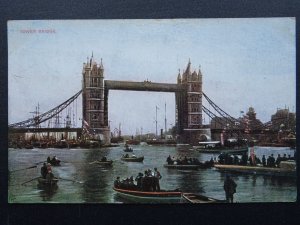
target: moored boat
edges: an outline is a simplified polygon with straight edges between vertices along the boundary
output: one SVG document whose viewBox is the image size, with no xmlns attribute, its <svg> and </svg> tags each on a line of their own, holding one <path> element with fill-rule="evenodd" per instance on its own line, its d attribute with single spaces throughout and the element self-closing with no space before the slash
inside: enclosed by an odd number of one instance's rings
<svg viewBox="0 0 300 225">
<path fill-rule="evenodd" d="M 112 189 L 119 195 L 124 198 L 131 200 L 135 202 L 144 203 L 146 202 L 151 203 L 161 203 L 166 202 L 168 203 L 175 202 L 179 203 L 181 198 L 181 192 L 177 190 L 161 190 L 157 192 L 152 192 L 154 191 L 149 192 L 133 190 L 122 189 L 113 187 L 115 188 Z"/>
<path fill-rule="evenodd" d="M 126 140 L 126 144 L 131 145 L 139 145 L 140 143 L 140 141 L 135 139 L 129 139 L 131 140 Z"/>
<path fill-rule="evenodd" d="M 144 156 L 139 157 L 133 156 L 127 156 L 129 157 L 122 156 L 121 160 L 129 162 L 143 162 L 144 158 Z"/>
<path fill-rule="evenodd" d="M 203 204 L 210 203 L 223 203 L 226 201 L 224 200 L 220 200 L 213 198 L 202 195 L 191 193 L 182 193 L 182 203 L 187 203 L 200 204 L 205 203 Z"/>
<path fill-rule="evenodd" d="M 261 175 L 277 176 L 286 177 L 296 177 L 296 163 L 287 161 L 285 162 L 281 162 L 279 168 L 269 167 L 257 166 L 253 166 L 233 165 L 228 165 L 220 164 L 214 165 L 218 170 L 222 171 L 226 171 L 239 173 L 243 173 Z"/>
<path fill-rule="evenodd" d="M 234 154 L 238 154 L 247 153 L 248 151 L 248 147 L 246 146 L 241 147 L 239 146 L 231 147 L 227 147 L 221 146 L 220 142 L 218 141 L 210 141 L 206 142 L 199 142 L 199 145 L 197 146 L 193 146 L 193 150 L 194 149 L 201 153 L 223 153 Z"/>
<path fill-rule="evenodd" d="M 172 146 L 176 146 L 177 144 L 176 140 L 170 139 L 150 139 L 145 142 L 149 145 L 163 145 Z"/>
</svg>

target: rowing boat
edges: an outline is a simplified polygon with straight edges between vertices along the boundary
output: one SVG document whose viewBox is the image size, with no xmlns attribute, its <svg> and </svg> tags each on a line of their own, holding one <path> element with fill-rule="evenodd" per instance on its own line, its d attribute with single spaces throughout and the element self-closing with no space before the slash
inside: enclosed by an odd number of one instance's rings
<svg viewBox="0 0 300 225">
<path fill-rule="evenodd" d="M 113 162 L 112 160 L 102 161 L 98 160 L 96 161 L 95 161 L 91 164 L 95 164 L 103 166 L 111 166 Z"/>
<path fill-rule="evenodd" d="M 190 165 L 174 164 L 164 164 L 164 167 L 170 169 L 175 169 L 190 170 L 196 170 L 201 167 L 199 166 L 201 165 Z"/>
<path fill-rule="evenodd" d="M 124 156 L 120 159 L 127 162 L 143 162 L 144 158 L 144 156 L 138 157 L 132 157 L 134 156 L 128 157 L 124 157 Z"/>
<path fill-rule="evenodd" d="M 114 186 L 113 190 L 120 196 L 129 200 L 140 203 L 146 203 L 144 202 L 151 203 L 169 203 L 174 202 L 179 203 L 181 198 L 181 192 L 176 190 L 161 190 L 158 192 L 147 192 L 143 191 L 131 190 L 116 188 Z"/>
<path fill-rule="evenodd" d="M 221 203 L 226 201 L 224 200 L 220 200 L 213 198 L 202 195 L 191 193 L 182 193 L 182 202 L 185 203 L 201 204 L 204 203 Z"/>
<path fill-rule="evenodd" d="M 39 177 L 38 180 L 39 185 L 48 186 L 48 187 L 55 186 L 56 186 L 59 180 L 59 179 L 55 177 L 55 178 L 48 180 L 50 179 L 46 179 L 42 177 Z"/>
</svg>

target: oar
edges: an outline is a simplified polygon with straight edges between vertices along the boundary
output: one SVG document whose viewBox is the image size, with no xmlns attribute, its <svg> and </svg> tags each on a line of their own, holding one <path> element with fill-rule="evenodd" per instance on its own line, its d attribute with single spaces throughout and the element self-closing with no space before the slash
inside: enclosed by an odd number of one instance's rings
<svg viewBox="0 0 300 225">
<path fill-rule="evenodd" d="M 85 182 L 75 180 L 69 179 L 58 177 L 58 179 L 69 181 L 78 183 L 82 184 Z"/>
<path fill-rule="evenodd" d="M 41 161 L 34 164 L 36 164 L 37 165 L 41 163 L 47 162 L 45 161 Z"/>
<path fill-rule="evenodd" d="M 39 178 L 40 177 L 35 177 L 37 178 L 34 178 L 21 184 L 22 185 L 23 185 L 32 181 Z"/>
<path fill-rule="evenodd" d="M 90 165 L 93 164 L 97 163 L 99 161 L 94 161 L 89 163 Z"/>
<path fill-rule="evenodd" d="M 14 170 L 12 171 L 8 171 L 10 172 L 14 172 L 23 170 L 27 169 L 36 168 L 37 166 L 36 164 L 35 166 L 31 166 L 26 168 Z"/>
</svg>

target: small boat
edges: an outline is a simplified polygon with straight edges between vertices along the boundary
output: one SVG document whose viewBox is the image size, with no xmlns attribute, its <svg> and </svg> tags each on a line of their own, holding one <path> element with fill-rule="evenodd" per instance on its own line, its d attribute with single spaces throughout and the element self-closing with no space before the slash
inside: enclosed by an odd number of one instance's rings
<svg viewBox="0 0 300 225">
<path fill-rule="evenodd" d="M 126 140 L 126 144 L 131 145 L 139 145 L 140 143 L 140 141 L 135 139 L 129 139 L 131 140 Z"/>
<path fill-rule="evenodd" d="M 129 162 L 143 162 L 144 158 L 144 156 L 139 157 L 133 156 L 126 157 L 122 156 L 121 160 Z"/>
<path fill-rule="evenodd" d="M 201 165 L 196 165 L 190 164 L 190 165 L 174 164 L 164 164 L 164 167 L 170 169 L 174 169 L 189 170 L 196 170 L 201 167 L 199 166 Z"/>
<path fill-rule="evenodd" d="M 185 203 L 201 204 L 204 203 L 222 203 L 227 202 L 224 200 L 220 200 L 204 196 L 205 195 L 201 195 L 192 193 L 182 193 L 182 202 Z"/>
<path fill-rule="evenodd" d="M 221 145 L 220 141 L 208 141 L 206 142 L 199 142 L 199 145 L 197 146 L 193 146 L 193 150 L 194 149 L 201 153 L 219 153 L 238 154 L 248 153 L 248 148 L 247 146 L 241 147 L 236 147 L 238 146 L 232 147 L 227 147 L 221 146 Z"/>
<path fill-rule="evenodd" d="M 58 178 L 54 177 L 54 178 L 49 180 L 42 177 L 39 177 L 38 180 L 39 185 L 41 185 L 49 187 L 56 186 L 59 180 Z"/>
<path fill-rule="evenodd" d="M 113 161 L 111 160 L 104 161 L 98 160 L 96 161 L 95 161 L 89 164 L 95 164 L 103 166 L 112 166 Z"/>
<path fill-rule="evenodd" d="M 172 146 L 176 146 L 177 144 L 176 140 L 172 139 L 149 139 L 145 142 L 149 145 L 161 145 Z"/>
<path fill-rule="evenodd" d="M 169 202 L 167 203 L 174 202 L 179 203 L 181 199 L 181 192 L 177 190 L 161 190 L 158 192 L 147 192 L 143 191 L 131 190 L 116 188 L 114 186 L 113 190 L 119 195 L 124 198 L 137 202 L 142 203 L 148 202 L 149 203 L 158 203 Z"/>
<path fill-rule="evenodd" d="M 126 148 L 122 150 L 125 152 L 133 152 L 133 149 L 131 148 Z"/>
<path fill-rule="evenodd" d="M 47 162 L 48 163 L 49 163 L 53 166 L 60 166 L 60 162 L 61 162 L 59 159 L 55 158 L 49 159 L 48 157 Z"/>
</svg>

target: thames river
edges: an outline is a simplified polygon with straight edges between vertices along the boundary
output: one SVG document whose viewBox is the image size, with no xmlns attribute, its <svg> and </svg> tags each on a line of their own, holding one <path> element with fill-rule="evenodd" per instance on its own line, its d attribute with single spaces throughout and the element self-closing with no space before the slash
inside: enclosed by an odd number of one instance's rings
<svg viewBox="0 0 300 225">
<path fill-rule="evenodd" d="M 140 163 L 136 162 L 123 162 L 120 158 L 124 155 L 123 146 L 97 149 L 83 149 L 79 148 L 71 149 L 8 149 L 8 166 L 9 171 L 20 170 L 13 172 L 9 172 L 8 195 L 8 203 L 132 203 L 127 200 L 120 197 L 112 189 L 114 181 L 118 175 L 123 179 L 132 176 L 136 177 L 139 172 L 143 172 L 147 169 L 157 167 L 162 176 L 160 183 L 161 189 L 173 190 L 178 188 L 184 192 L 192 192 L 223 200 L 225 197 L 223 186 L 225 175 L 214 168 L 193 170 L 176 170 L 164 168 L 163 165 L 169 155 L 183 158 L 184 156 L 197 158 L 203 162 L 219 155 L 200 153 L 186 146 L 176 147 L 138 145 L 133 147 L 135 156 L 145 156 L 144 162 Z M 297 183 L 295 178 L 288 178 L 272 177 L 259 175 L 231 174 L 237 185 L 237 192 L 234 197 L 234 202 L 242 203 L 255 202 L 295 202 L 297 195 Z M 42 163 L 36 164 L 40 162 L 45 161 L 47 157 L 55 155 L 62 161 L 60 166 L 52 167 L 53 172 L 56 177 L 62 178 L 58 183 L 57 188 L 49 190 L 45 190 L 37 185 L 37 179 L 22 185 L 21 184 L 39 176 Z M 263 154 L 267 156 L 272 154 L 276 157 L 279 154 L 294 155 L 294 150 L 287 148 L 255 147 L 255 153 L 260 159 Z M 114 160 L 112 167 L 102 167 L 90 163 L 96 160 L 100 160 L 104 155 L 109 160 Z M 36 165 L 36 168 L 24 169 Z"/>
</svg>

